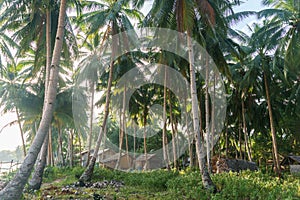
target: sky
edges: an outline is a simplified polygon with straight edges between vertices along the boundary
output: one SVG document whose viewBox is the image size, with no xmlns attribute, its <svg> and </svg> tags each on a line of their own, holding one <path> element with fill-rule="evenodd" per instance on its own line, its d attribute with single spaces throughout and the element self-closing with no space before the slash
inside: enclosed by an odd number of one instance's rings
<svg viewBox="0 0 300 200">
<path fill-rule="evenodd" d="M 0 133 L 0 151 L 3 150 L 15 150 L 17 146 L 21 145 L 22 143 L 20 135 L 20 130 L 19 130 L 17 125 L 12 125 L 14 126 L 9 126 L 3 129 Z M 245 4 L 244 2 L 240 7 L 234 8 L 235 12 L 244 11 L 258 11 L 265 8 L 261 5 L 261 0 L 244 0 Z M 0 118 L 0 130 L 7 124 L 13 121 L 17 118 L 15 113 L 6 113 L 8 114 L 1 115 Z M 252 24 L 253 22 L 257 22 L 257 20 L 254 16 L 250 18 L 244 19 L 243 22 L 236 24 L 234 28 L 247 32 L 247 24 Z M 146 13 L 151 7 L 151 2 L 153 1 L 146 1 L 144 8 L 143 7 L 142 12 Z"/>
</svg>

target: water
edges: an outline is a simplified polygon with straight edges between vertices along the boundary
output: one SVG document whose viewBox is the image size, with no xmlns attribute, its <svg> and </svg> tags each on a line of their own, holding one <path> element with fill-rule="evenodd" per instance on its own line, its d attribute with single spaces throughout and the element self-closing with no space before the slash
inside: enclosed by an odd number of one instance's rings
<svg viewBox="0 0 300 200">
<path fill-rule="evenodd" d="M 1 160 L 0 162 L 0 177 L 2 177 L 2 176 L 7 174 L 8 173 L 16 170 L 21 164 L 22 163 L 14 162 L 13 163 L 9 162 L 1 163 Z"/>
</svg>

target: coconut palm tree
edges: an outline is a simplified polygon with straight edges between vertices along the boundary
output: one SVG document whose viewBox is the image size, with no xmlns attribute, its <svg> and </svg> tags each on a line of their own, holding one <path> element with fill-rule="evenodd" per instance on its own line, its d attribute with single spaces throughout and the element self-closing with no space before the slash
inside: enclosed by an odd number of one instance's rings
<svg viewBox="0 0 300 200">
<path fill-rule="evenodd" d="M 226 23 L 217 6 L 211 2 L 205 0 L 199 1 L 191 1 L 174 0 L 166 2 L 160 1 L 155 1 L 151 10 L 146 18 L 145 23 L 163 27 L 169 27 L 177 30 L 180 32 L 186 32 L 188 37 L 187 45 L 189 49 L 190 79 L 192 100 L 193 124 L 197 142 L 196 147 L 198 155 L 199 166 L 201 171 L 203 184 L 205 188 L 215 188 L 206 169 L 205 162 L 202 158 L 201 152 L 203 152 L 203 143 L 201 135 L 202 131 L 200 125 L 198 106 L 197 94 L 195 78 L 195 72 L 192 63 L 194 63 L 193 54 L 190 38 L 194 36 L 200 43 L 210 49 L 218 50 L 216 43 L 212 42 L 215 37 L 213 33 L 215 32 L 215 24 L 218 23 L 218 27 L 223 27 L 223 31 L 227 32 L 226 29 Z M 223 62 L 219 59 L 215 59 L 220 63 Z M 194 31 L 200 33 L 202 34 L 194 34 Z M 229 2 L 221 1 L 225 4 Z M 216 52 L 215 50 L 214 54 L 217 55 Z M 215 46 L 211 48 L 214 44 Z"/>
<path fill-rule="evenodd" d="M 139 20 L 140 14 L 136 9 L 129 9 L 129 0 L 117 0 L 115 1 L 91 2 L 86 5 L 86 8 L 90 8 L 91 10 L 85 14 L 82 15 L 82 18 L 85 22 L 87 29 L 89 30 L 87 34 L 88 35 L 99 32 L 101 28 L 106 28 L 106 32 L 110 35 L 114 35 L 122 31 L 125 31 L 133 28 L 128 17 L 129 16 L 136 18 Z M 113 72 L 115 60 L 111 60 L 110 63 L 108 84 L 106 94 L 106 99 L 104 115 L 102 126 L 99 133 L 93 155 L 88 166 L 85 171 L 80 178 L 81 181 L 86 181 L 90 180 L 93 173 L 94 168 L 97 155 L 99 150 L 103 135 L 109 111 L 109 105 L 111 88 L 113 76 Z M 114 55 L 116 55 L 117 49 L 116 45 L 118 41 L 112 41 L 112 46 L 111 59 L 114 59 Z M 104 37 L 103 41 L 107 40 L 108 37 Z M 100 52 L 100 57 L 102 54 L 104 52 Z M 127 39 L 124 37 L 123 41 Z"/>
<path fill-rule="evenodd" d="M 59 64 L 63 43 L 63 39 L 65 27 L 66 5 L 66 1 L 62 0 L 60 3 L 60 7 L 58 25 L 57 34 L 56 32 L 56 38 L 51 65 L 50 75 L 49 80 L 49 85 L 46 97 L 47 97 L 46 101 L 44 110 L 42 115 L 42 119 L 39 126 L 37 134 L 19 170 L 15 176 L 1 192 L 0 190 L 0 199 L 18 199 L 21 197 L 23 189 L 29 177 L 42 145 L 47 134 L 50 126 L 54 110 L 54 105 L 56 97 L 57 89 L 58 78 L 59 68 Z"/>
</svg>

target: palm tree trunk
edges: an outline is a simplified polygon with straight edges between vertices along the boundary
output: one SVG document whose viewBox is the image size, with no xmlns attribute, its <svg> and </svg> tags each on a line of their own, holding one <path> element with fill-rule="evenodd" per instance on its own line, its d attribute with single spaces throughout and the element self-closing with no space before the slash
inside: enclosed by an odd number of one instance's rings
<svg viewBox="0 0 300 200">
<path fill-rule="evenodd" d="M 243 125 L 243 129 L 245 141 L 245 146 L 246 148 L 249 161 L 253 162 L 252 161 L 252 158 L 250 149 L 248 139 L 247 129 L 245 117 L 245 109 L 244 102 L 242 99 L 242 111 Z"/>
<path fill-rule="evenodd" d="M 280 165 L 279 161 L 279 157 L 277 145 L 276 136 L 275 127 L 273 118 L 272 107 L 270 98 L 268 82 L 267 79 L 265 71 L 263 75 L 264 77 L 264 82 L 266 94 L 268 108 L 270 124 L 272 140 L 273 148 L 274 152 L 275 164 L 275 171 L 278 175 L 280 178 L 281 174 Z"/>
<path fill-rule="evenodd" d="M 44 169 L 46 165 L 47 157 L 49 149 L 52 153 L 52 148 L 50 148 L 49 147 L 49 141 L 52 141 L 50 131 L 51 127 L 49 127 L 48 135 L 44 136 L 46 137 L 40 153 L 40 158 L 36 165 L 33 173 L 32 178 L 29 182 L 29 188 L 36 190 L 40 189 L 42 183 L 42 179 L 44 171 Z M 44 98 L 46 101 L 47 97 L 47 92 L 49 85 L 50 68 L 52 55 L 51 48 L 52 50 L 51 43 L 51 13 L 50 2 L 46 11 L 46 53 L 47 55 L 46 60 L 45 81 L 45 94 Z M 51 146 L 52 147 L 52 142 L 51 144 L 50 142 Z"/>
<path fill-rule="evenodd" d="M 47 94 L 48 87 L 49 85 L 50 69 L 52 57 L 51 34 L 52 34 L 51 27 L 51 9 L 49 4 L 46 13 L 46 52 L 47 56 L 46 61 L 46 65 L 45 82 L 45 94 Z"/>
<path fill-rule="evenodd" d="M 18 124 L 21 136 L 22 142 L 23 152 L 24 158 L 26 155 L 26 147 L 25 142 L 23 128 L 22 130 L 20 115 L 18 110 L 16 106 L 15 108 L 17 116 Z"/>
<path fill-rule="evenodd" d="M 49 137 L 48 146 L 48 154 L 47 165 L 52 166 L 53 166 L 53 162 L 54 164 L 53 160 L 54 160 L 53 156 L 52 141 L 52 130 L 50 126 L 48 133 L 48 139 Z"/>
<path fill-rule="evenodd" d="M 133 147 L 133 158 L 134 162 L 133 165 L 133 169 L 135 169 L 136 168 L 135 163 L 136 165 L 135 161 L 136 163 L 136 127 L 134 123 L 133 127 L 134 131 L 133 129 L 134 133 L 133 138 L 134 141 L 132 142 L 134 142 Z"/>
<path fill-rule="evenodd" d="M 119 154 L 118 159 L 116 163 L 115 169 L 118 169 L 120 165 L 120 162 L 122 154 L 123 139 L 124 135 L 124 126 L 125 128 L 123 121 L 123 110 L 125 113 L 125 91 L 124 89 L 123 100 L 123 107 L 120 112 L 119 119 L 120 117 L 120 123 L 119 140 Z"/>
<path fill-rule="evenodd" d="M 92 138 L 93 128 L 93 119 L 94 111 L 93 113 L 94 107 L 94 81 L 92 80 L 90 84 L 91 97 L 90 112 L 90 117 L 89 128 L 88 145 L 88 151 L 86 167 L 89 165 L 89 162 L 90 158 L 89 160 L 91 153 Z"/>
<path fill-rule="evenodd" d="M 80 166 L 84 165 L 81 163 L 83 162 L 82 157 L 82 149 L 81 138 L 80 133 L 78 130 L 78 135 L 79 149 L 79 153 L 80 159 L 79 157 L 80 162 Z"/>
<path fill-rule="evenodd" d="M 199 166 L 201 174 L 202 180 L 203 185 L 205 189 L 216 191 L 216 187 L 214 183 L 212 181 L 205 165 L 204 152 L 203 142 L 200 131 L 200 123 L 199 116 L 198 103 L 196 85 L 196 81 L 194 68 L 193 63 L 194 65 L 194 57 L 193 48 L 190 36 L 191 36 L 190 30 L 188 29 L 187 31 L 188 35 L 187 39 L 188 47 L 189 60 L 190 70 L 190 85 L 191 89 L 192 105 L 193 123 L 196 142 L 196 148 Z"/>
<path fill-rule="evenodd" d="M 175 140 L 176 142 L 175 134 L 175 130 L 173 122 L 172 111 L 172 104 L 170 94 L 170 90 L 169 93 L 169 108 L 170 120 L 172 137 L 172 144 L 173 154 L 173 158 L 174 168 L 177 169 L 177 158 L 176 149 L 176 145 Z"/>
<path fill-rule="evenodd" d="M 166 166 L 168 170 L 170 169 L 168 157 L 167 153 L 168 147 L 167 149 L 166 136 L 166 109 L 167 99 L 166 95 L 167 91 L 167 70 L 165 67 L 164 82 L 164 93 L 163 100 L 164 98 L 163 107 L 163 122 L 162 139 L 163 155 L 164 161 Z"/>
<path fill-rule="evenodd" d="M 40 157 L 35 167 L 35 169 L 31 179 L 28 183 L 29 187 L 29 189 L 35 190 L 39 190 L 42 184 L 43 175 L 45 166 L 46 166 L 46 162 L 48 146 L 49 137 L 46 136 L 40 153 Z"/>
<path fill-rule="evenodd" d="M 147 147 L 147 140 L 146 133 L 147 117 L 147 109 L 146 105 L 144 105 L 145 107 L 144 106 L 143 121 L 143 127 L 144 125 L 143 130 L 144 146 L 145 161 L 144 170 L 147 170 L 148 168 L 148 162 Z"/>
<path fill-rule="evenodd" d="M 61 166 L 65 166 L 63 152 L 63 148 L 62 141 L 63 143 L 62 135 L 62 131 L 60 123 L 58 123 L 58 142 L 57 140 L 58 144 L 58 164 Z"/>
<path fill-rule="evenodd" d="M 215 127 L 215 98 L 216 82 L 216 78 L 214 74 L 213 76 L 213 91 L 211 103 L 212 107 L 211 105 L 211 142 L 210 140 L 211 146 L 211 154 L 210 154 L 212 158 L 214 155 L 214 143 Z M 211 166 L 210 164 L 209 166 Z"/>
<path fill-rule="evenodd" d="M 117 43 L 116 41 L 112 41 L 112 46 L 111 59 L 109 72 L 109 76 L 107 89 L 106 96 L 106 100 L 104 112 L 104 116 L 101 128 L 100 129 L 96 143 L 96 147 L 95 147 L 93 156 L 90 158 L 90 162 L 88 167 L 85 170 L 79 179 L 80 182 L 90 181 L 92 177 L 96 160 L 101 143 L 106 127 L 107 120 L 109 112 L 110 97 L 112 81 L 113 77 L 114 61 L 113 59 L 117 48 Z M 112 23 L 112 35 L 114 35 L 117 33 L 116 30 L 116 25 L 114 21 Z"/>
<path fill-rule="evenodd" d="M 44 107 L 42 117 L 39 128 L 30 148 L 27 155 L 24 160 L 18 171 L 12 180 L 8 183 L 4 189 L 0 191 L 0 199 L 11 200 L 20 199 L 25 185 L 29 177 L 34 166 L 36 160 L 49 129 L 52 119 L 54 108 L 54 103 L 56 99 L 58 78 L 60 57 L 62 48 L 65 25 L 66 5 L 66 0 L 60 0 L 60 7 L 58 23 L 58 27 L 56 35 L 56 39 L 52 61 L 50 73 L 49 83 L 49 87 L 47 91 L 47 99 L 45 104 L 44 102 Z"/>
<path fill-rule="evenodd" d="M 69 134 L 68 147 L 69 161 L 69 165 L 72 169 L 73 165 L 73 130 L 70 130 Z"/>
<path fill-rule="evenodd" d="M 225 135 L 225 139 L 226 153 L 225 152 L 226 158 L 228 158 L 229 146 L 229 142 L 228 127 L 228 121 L 226 121 L 226 126 Z"/>
<path fill-rule="evenodd" d="M 192 169 L 193 165 L 194 167 L 193 156 L 194 158 L 193 153 L 193 145 L 192 147 L 193 143 L 192 145 L 193 138 L 190 137 L 189 126 L 188 114 L 186 109 L 187 107 L 187 103 L 185 98 L 184 102 L 184 106 L 185 110 L 184 109 L 185 115 L 186 121 L 185 119 L 186 127 L 186 132 L 188 143 L 189 155 L 190 161 L 189 165 Z"/>
<path fill-rule="evenodd" d="M 210 161 L 210 138 L 209 121 L 209 90 L 208 92 L 209 84 L 209 64 L 208 53 L 206 53 L 206 69 L 205 86 L 205 116 L 206 124 L 205 122 L 206 128 L 205 127 L 206 131 L 206 150 L 207 162 L 208 172 L 211 172 Z"/>
<path fill-rule="evenodd" d="M 239 141 L 239 151 L 240 159 L 243 159 L 242 146 L 242 141 L 241 126 L 240 119 L 238 120 L 239 122 L 237 123 L 239 123 L 238 127 Z"/>
</svg>

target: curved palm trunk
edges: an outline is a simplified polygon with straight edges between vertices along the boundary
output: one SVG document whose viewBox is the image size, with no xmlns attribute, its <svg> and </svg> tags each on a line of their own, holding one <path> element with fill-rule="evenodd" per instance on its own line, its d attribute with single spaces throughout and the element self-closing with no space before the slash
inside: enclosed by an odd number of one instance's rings
<svg viewBox="0 0 300 200">
<path fill-rule="evenodd" d="M 25 185 L 30 175 L 32 170 L 45 138 L 47 135 L 51 122 L 53 114 L 54 108 L 54 103 L 56 99 L 58 78 L 59 68 L 59 64 L 61 53 L 62 48 L 65 25 L 66 5 L 66 0 L 61 0 L 60 7 L 58 25 L 54 50 L 51 66 L 49 82 L 49 87 L 47 91 L 47 96 L 46 103 L 44 103 L 44 107 L 41 121 L 36 135 L 28 152 L 28 153 L 18 171 L 14 177 L 0 193 L 0 199 L 13 200 L 20 199 Z"/>
<path fill-rule="evenodd" d="M 195 73 L 193 64 L 194 62 L 194 56 L 192 44 L 190 36 L 191 36 L 190 30 L 189 29 L 187 30 L 188 34 L 187 40 L 188 46 L 189 61 L 190 69 L 190 85 L 191 89 L 192 105 L 193 123 L 196 142 L 196 148 L 201 175 L 204 188 L 209 189 L 216 191 L 216 187 L 212 181 L 208 172 L 205 164 L 204 153 L 204 149 L 202 137 L 201 137 L 199 124 L 200 124 L 199 116 L 198 103 L 196 85 Z"/>
<path fill-rule="evenodd" d="M 35 190 L 39 190 L 42 184 L 43 175 L 45 166 L 46 166 L 46 162 L 48 146 L 49 137 L 46 136 L 43 144 L 42 149 L 40 153 L 40 157 L 37 163 L 33 174 L 31 179 L 28 183 L 29 187 L 29 189 Z"/>
<path fill-rule="evenodd" d="M 272 107 L 270 98 L 268 82 L 267 79 L 265 71 L 263 75 L 264 77 L 264 82 L 266 93 L 267 102 L 269 115 L 270 124 L 272 140 L 274 155 L 275 161 L 274 165 L 275 167 L 275 171 L 278 175 L 280 178 L 281 174 L 280 165 L 278 151 L 276 137 L 275 127 L 273 118 Z"/>
<path fill-rule="evenodd" d="M 114 61 L 115 60 L 111 60 L 110 65 L 109 74 L 108 85 L 106 95 L 106 99 L 105 108 L 104 117 L 96 143 L 96 147 L 95 147 L 93 156 L 90 158 L 90 162 L 88 166 L 83 173 L 79 179 L 80 182 L 90 181 L 92 177 L 96 160 L 101 143 L 106 127 L 107 120 L 109 112 L 110 97 L 112 81 L 113 77 Z M 117 44 L 116 41 L 112 41 L 112 46 L 111 59 L 113 59 L 117 48 L 116 45 Z M 113 21 L 112 24 L 112 35 L 114 35 L 117 33 L 116 30 L 116 25 Z"/>
<path fill-rule="evenodd" d="M 52 153 L 51 127 L 50 126 L 48 133 L 49 134 L 44 137 L 46 137 L 43 144 L 42 149 L 40 153 L 40 157 L 39 160 L 36 165 L 31 179 L 29 182 L 29 188 L 35 190 L 41 189 L 40 188 L 42 183 L 42 179 L 44 171 L 44 169 L 46 165 L 47 157 L 47 153 L 50 159 L 51 159 L 52 154 L 48 154 L 49 150 Z M 51 13 L 50 6 L 49 4 L 46 13 L 46 51 L 47 57 L 46 57 L 45 88 L 45 94 L 44 98 L 46 101 L 47 97 L 47 92 L 49 85 L 50 68 L 51 62 L 51 58 L 52 54 L 51 49 Z"/>
</svg>

